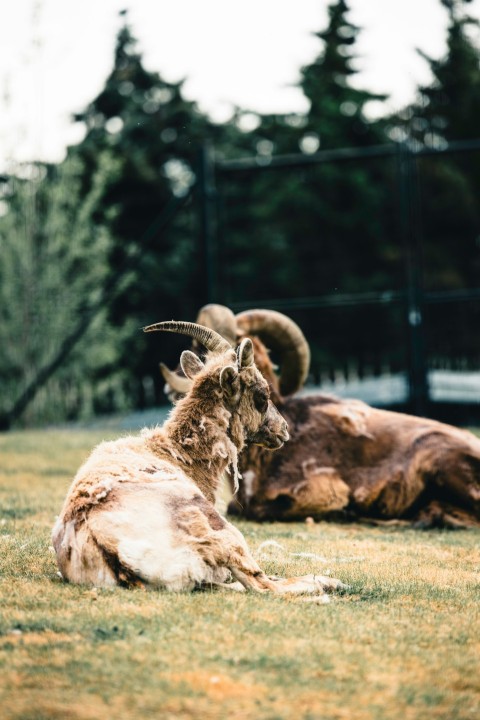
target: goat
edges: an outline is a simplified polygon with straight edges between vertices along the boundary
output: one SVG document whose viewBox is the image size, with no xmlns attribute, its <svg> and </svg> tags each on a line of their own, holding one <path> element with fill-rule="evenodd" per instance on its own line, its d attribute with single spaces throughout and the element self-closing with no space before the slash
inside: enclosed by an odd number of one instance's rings
<svg viewBox="0 0 480 720">
<path fill-rule="evenodd" d="M 257 443 L 267 448 L 278 449 L 289 439 L 287 424 L 269 398 L 268 385 L 254 364 L 252 342 L 245 338 L 236 351 L 218 333 L 197 324 L 171 321 L 148 326 L 144 330 L 177 332 L 195 338 L 210 351 L 205 363 L 189 350 L 182 353 L 180 365 L 192 384 L 189 392 L 175 407 L 163 427 L 146 430 L 138 437 L 131 436 L 100 444 L 91 454 L 74 479 L 52 533 L 53 544 L 62 576 L 70 582 L 98 586 L 148 586 L 175 591 L 190 590 L 198 586 L 211 585 L 262 592 L 323 594 L 324 590 L 343 587 L 341 582 L 331 578 L 311 575 L 287 579 L 270 578 L 261 569 L 253 557 L 242 534 L 216 511 L 214 504 L 217 487 L 224 470 L 231 470 L 234 484 L 238 482 L 237 457 L 247 443 Z M 237 582 L 227 583 L 232 574 Z"/>
<path fill-rule="evenodd" d="M 480 440 L 471 433 L 433 420 L 373 408 L 358 400 L 343 399 L 323 394 L 295 396 L 294 392 L 301 387 L 308 371 L 309 352 L 307 341 L 293 321 L 277 312 L 265 310 L 246 311 L 236 316 L 223 306 L 223 327 L 230 321 L 229 338 L 236 338 L 235 345 L 247 336 L 252 338 L 256 364 L 268 382 L 272 397 L 289 424 L 291 439 L 287 446 L 272 455 L 255 446 L 248 448 L 241 458 L 242 480 L 237 498 L 230 503 L 229 512 L 257 520 L 295 520 L 311 517 L 317 519 L 350 520 L 367 519 L 374 522 L 410 522 L 422 527 L 442 526 L 459 527 L 480 525 Z M 222 306 L 207 306 L 201 310 L 204 324 L 214 329 L 222 312 Z M 163 368 L 163 372 L 168 384 L 180 394 L 188 387 L 189 381 Z M 281 375 L 277 377 L 265 344 L 281 352 Z"/>
</svg>

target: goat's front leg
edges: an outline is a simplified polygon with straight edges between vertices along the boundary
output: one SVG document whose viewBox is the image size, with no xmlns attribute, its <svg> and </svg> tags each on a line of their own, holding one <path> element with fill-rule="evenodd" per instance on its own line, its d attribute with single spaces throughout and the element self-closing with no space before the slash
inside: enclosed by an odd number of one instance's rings
<svg viewBox="0 0 480 720">
<path fill-rule="evenodd" d="M 241 533 L 235 528 L 229 524 L 226 534 L 230 536 L 231 542 L 231 550 L 227 565 L 235 578 L 242 584 L 245 589 L 260 592 L 272 592 L 278 594 L 313 594 L 322 595 L 327 591 L 340 590 L 348 588 L 341 581 L 330 577 L 312 574 L 308 575 L 288 578 L 269 577 L 263 571 L 253 557 Z M 234 583 L 236 587 L 232 589 L 238 589 L 238 583 Z"/>
<path fill-rule="evenodd" d="M 319 575 L 312 574 L 287 578 L 283 578 L 267 576 L 258 566 L 256 570 L 252 571 L 249 563 L 247 567 L 243 561 L 236 558 L 234 563 L 229 566 L 232 573 L 243 586 L 247 589 L 259 592 L 272 592 L 278 594 L 318 594 L 322 595 L 326 592 L 347 589 L 348 586 L 337 579 Z"/>
<path fill-rule="evenodd" d="M 250 590 L 256 592 L 277 592 L 276 583 L 265 574 L 253 557 L 242 534 L 238 530 L 228 523 L 224 531 L 228 555 L 226 559 L 226 565 L 234 577 L 246 590 Z M 233 584 L 238 586 L 238 582 Z"/>
<path fill-rule="evenodd" d="M 340 581 L 327 577 L 311 575 L 284 579 L 267 576 L 255 560 L 241 532 L 219 515 L 215 509 L 206 502 L 198 501 L 195 507 L 177 508 L 175 521 L 184 534 L 184 540 L 191 549 L 195 551 L 209 568 L 228 568 L 237 582 L 231 585 L 231 589 L 238 590 L 240 584 L 246 590 L 257 592 L 270 592 L 278 594 L 310 594 L 323 595 L 325 590 L 340 589 L 345 587 Z M 213 582 L 209 579 L 205 584 L 224 587 L 224 582 Z"/>
<path fill-rule="evenodd" d="M 243 562 L 236 559 L 229 567 L 229 568 L 236 579 L 242 584 L 245 589 L 257 592 L 278 592 L 275 581 L 272 581 L 260 568 L 253 570 Z"/>
<path fill-rule="evenodd" d="M 336 579 L 324 576 L 313 575 L 299 576 L 285 579 L 273 576 L 266 576 L 269 582 L 267 587 L 258 588 L 258 583 L 262 584 L 258 577 L 255 578 L 253 583 L 247 572 L 242 575 L 242 582 L 238 581 L 225 583 L 209 583 L 204 586 L 210 589 L 223 589 L 238 592 L 246 592 L 247 589 L 259 592 L 273 592 L 279 594 L 299 594 L 316 595 L 321 599 L 323 598 L 327 599 L 326 592 L 348 589 L 348 586 Z"/>
</svg>

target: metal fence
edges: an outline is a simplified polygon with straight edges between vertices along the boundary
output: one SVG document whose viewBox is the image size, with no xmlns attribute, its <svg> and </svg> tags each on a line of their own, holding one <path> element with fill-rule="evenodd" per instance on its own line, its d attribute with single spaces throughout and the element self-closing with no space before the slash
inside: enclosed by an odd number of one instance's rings
<svg viewBox="0 0 480 720">
<path fill-rule="evenodd" d="M 157 247 L 161 235 L 172 230 L 175 219 L 189 212 L 192 236 L 200 235 L 195 257 L 203 257 L 203 266 L 197 268 L 198 290 L 187 306 L 214 301 L 226 304 L 236 311 L 254 307 L 277 309 L 293 317 L 303 329 L 312 347 L 312 368 L 309 384 L 340 394 L 357 397 L 378 406 L 385 406 L 457 422 L 480 422 L 480 284 L 474 270 L 480 268 L 480 219 L 477 199 L 480 195 L 480 139 L 436 149 L 400 144 L 319 152 L 311 155 L 298 154 L 224 160 L 217 158 L 211 145 L 201 150 L 196 183 L 185 196 L 174 198 L 144 234 L 136 250 L 98 292 L 70 320 L 48 357 L 38 360 L 19 388 L 13 386 L 12 397 L 3 396 L 0 411 L 0 429 L 9 427 L 36 404 L 51 403 L 52 388 L 66 359 L 98 316 L 121 293 L 124 276 L 138 265 L 143 250 Z M 303 272 L 307 277 L 309 261 L 322 261 L 326 253 L 320 215 L 311 252 L 300 264 L 298 285 L 288 288 L 281 276 L 289 258 L 285 252 L 274 258 L 260 248 L 276 219 L 265 211 L 267 197 L 248 192 L 252 179 L 268 179 L 267 190 L 294 177 L 307 189 L 313 178 L 318 188 L 328 188 L 330 168 L 349 174 L 361 171 L 376 193 L 380 175 L 387 184 L 386 207 L 378 206 L 380 220 L 376 242 L 387 236 L 396 255 L 379 283 L 375 278 L 376 266 L 368 261 L 368 243 L 364 242 L 366 260 L 361 291 L 341 288 L 333 292 L 302 283 Z M 455 158 L 456 188 L 470 187 L 469 228 L 465 228 L 464 209 L 456 198 L 437 198 L 431 182 L 431 164 Z M 471 259 L 472 268 L 460 268 L 459 277 L 470 277 L 467 283 L 452 282 L 448 258 L 452 259 L 452 246 L 476 232 L 478 239 L 478 257 Z M 285 228 L 277 217 L 276 230 L 291 248 L 297 222 L 295 216 Z M 80 391 L 69 377 L 68 393 L 60 381 L 57 388 L 64 417 L 70 390 L 77 395 Z M 435 246 L 439 207 L 448 227 Z M 342 219 L 342 192 L 332 194 L 331 203 L 339 202 L 337 217 Z M 335 249 L 342 261 L 343 243 L 357 242 L 356 237 L 345 237 Z M 274 271 L 279 275 L 277 285 L 265 283 L 265 275 Z M 138 378 L 138 382 L 152 388 L 157 378 Z M 147 406 L 159 401 L 156 393 L 150 392 Z M 436 278 L 446 276 L 445 282 L 432 282 L 432 267 Z M 307 224 L 311 206 L 304 200 Z M 469 256 L 463 253 L 463 262 L 469 264 Z M 269 293 L 275 285 L 279 292 Z"/>
<path fill-rule="evenodd" d="M 442 247 L 439 239 L 437 259 L 433 231 L 436 204 L 429 201 L 436 191 L 429 181 L 430 164 L 454 158 L 458 184 L 467 173 L 472 183 L 472 164 L 476 169 L 474 184 L 480 177 L 480 140 L 452 142 L 438 149 L 406 143 L 325 151 L 310 155 L 298 154 L 225 160 L 217 159 L 211 145 L 203 149 L 199 179 L 201 226 L 207 284 L 206 300 L 228 304 L 236 311 L 257 306 L 283 311 L 299 321 L 313 347 L 311 382 L 325 389 L 362 397 L 376 405 L 384 405 L 452 421 L 475 422 L 480 419 L 480 342 L 477 329 L 480 316 L 480 283 L 474 279 L 464 287 L 454 283 L 429 283 L 430 267 L 442 263 Z M 396 196 L 387 232 L 394 232 L 401 262 L 400 274 L 391 287 L 366 289 L 361 292 L 303 293 L 300 286 L 287 296 L 265 297 L 258 286 L 249 298 L 235 291 L 235 258 L 229 258 L 228 246 L 233 207 L 237 215 L 248 216 L 250 208 L 239 201 L 229 202 L 230 187 L 258 176 L 273 175 L 272 182 L 281 183 L 292 173 L 305 173 L 328 166 L 371 166 L 378 162 L 389 163 L 392 194 Z M 355 356 L 355 348 L 345 348 L 352 329 L 361 326 L 371 337 L 371 343 L 376 349 L 367 357 Z M 444 243 L 457 243 L 463 231 L 461 207 L 452 211 L 452 226 Z M 323 250 L 320 236 L 315 252 L 321 256 Z M 387 344 L 390 348 L 388 362 L 382 359 Z M 330 351 L 326 360 L 320 349 L 327 345 Z M 257 230 L 252 228 L 251 247 L 255 244 Z M 473 192 L 478 199 L 480 188 L 477 184 Z M 372 322 L 378 330 L 371 333 Z M 480 223 L 477 241 L 480 246 Z"/>
</svg>

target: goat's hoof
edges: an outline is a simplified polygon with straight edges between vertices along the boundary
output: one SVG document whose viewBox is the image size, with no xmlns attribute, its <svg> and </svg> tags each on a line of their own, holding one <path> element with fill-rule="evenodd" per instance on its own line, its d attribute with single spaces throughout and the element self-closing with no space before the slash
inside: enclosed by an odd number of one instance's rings
<svg viewBox="0 0 480 720">
<path fill-rule="evenodd" d="M 350 586 L 349 586 L 338 579 L 327 576 L 313 575 L 313 580 L 320 585 L 323 590 L 327 592 L 332 591 L 345 591 L 350 589 Z"/>
</svg>

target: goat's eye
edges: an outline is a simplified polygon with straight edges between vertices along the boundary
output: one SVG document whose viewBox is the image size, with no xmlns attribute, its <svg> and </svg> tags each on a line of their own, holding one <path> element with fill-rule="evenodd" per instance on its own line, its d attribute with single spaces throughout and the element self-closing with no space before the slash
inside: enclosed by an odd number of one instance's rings
<svg viewBox="0 0 480 720">
<path fill-rule="evenodd" d="M 258 391 L 254 395 L 254 403 L 257 410 L 261 413 L 265 413 L 268 407 L 268 397 L 264 392 Z"/>
</svg>

